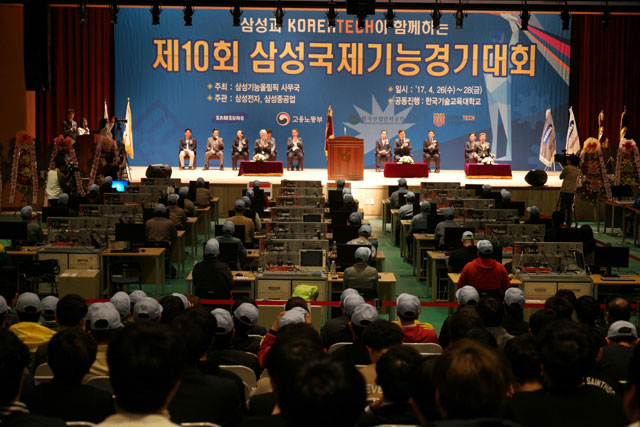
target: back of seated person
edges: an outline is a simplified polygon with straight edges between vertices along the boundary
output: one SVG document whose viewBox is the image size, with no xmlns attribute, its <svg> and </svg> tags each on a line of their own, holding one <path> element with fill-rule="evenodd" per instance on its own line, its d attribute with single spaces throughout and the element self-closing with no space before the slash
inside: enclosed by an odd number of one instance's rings
<svg viewBox="0 0 640 427">
<path fill-rule="evenodd" d="M 524 293 L 520 288 L 512 287 L 505 291 L 503 303 L 504 303 L 505 315 L 502 322 L 502 326 L 510 335 L 517 336 L 527 334 L 529 330 L 529 324 L 524 319 L 524 311 L 525 298 Z"/>
<path fill-rule="evenodd" d="M 172 248 L 175 244 L 177 237 L 177 230 L 175 225 L 171 220 L 166 217 L 166 207 L 162 204 L 155 204 L 154 211 L 154 217 L 149 219 L 145 223 L 145 232 L 147 241 L 152 242 L 165 242 L 170 244 Z"/>
<path fill-rule="evenodd" d="M 421 327 L 418 320 L 422 311 L 419 299 L 414 295 L 403 293 L 398 296 L 397 301 L 397 313 L 399 321 L 404 337 L 402 342 L 409 343 L 438 343 L 437 333 L 431 328 Z"/>
<path fill-rule="evenodd" d="M 321 328 L 321 334 L 323 346 L 327 351 L 334 343 L 345 342 L 353 342 L 353 336 L 349 326 L 350 317 L 357 306 L 365 301 L 355 288 L 348 288 L 343 290 L 340 299 L 342 312 L 340 316 L 328 320 Z"/>
<path fill-rule="evenodd" d="M 110 376 L 107 360 L 107 352 L 110 341 L 124 326 L 121 320 L 120 314 L 112 303 L 95 303 L 91 305 L 91 310 L 87 315 L 86 328 L 96 342 L 97 346 L 96 358 L 83 380 L 83 383 L 94 377 L 99 376 Z"/>
<path fill-rule="evenodd" d="M 194 294 L 201 298 L 212 299 L 229 299 L 231 296 L 231 290 L 233 286 L 233 280 L 229 266 L 217 259 L 220 249 L 217 239 L 210 239 L 206 244 L 203 253 L 203 260 L 194 266 L 193 272 Z"/>
<path fill-rule="evenodd" d="M 365 380 L 367 395 L 367 402 L 373 402 L 382 399 L 382 389 L 377 380 L 376 363 L 383 354 L 392 347 L 401 345 L 404 336 L 400 327 L 393 323 L 382 319 L 375 321 L 363 331 L 362 340 L 370 356 L 371 364 L 363 367 L 358 367 Z"/>
<path fill-rule="evenodd" d="M 26 291 L 19 296 L 15 306 L 19 322 L 9 327 L 9 330 L 15 334 L 19 339 L 29 347 L 30 351 L 35 351 L 42 344 L 47 343 L 56 332 L 38 323 L 41 314 L 42 306 L 41 302 L 37 295 Z"/>
<path fill-rule="evenodd" d="M 477 248 L 474 243 L 475 238 L 473 232 L 469 231 L 465 231 L 462 236 L 461 245 L 449 253 L 448 264 L 452 273 L 460 273 L 466 264 L 476 259 L 478 255 Z"/>
<path fill-rule="evenodd" d="M 477 310 L 482 320 L 487 331 L 495 338 L 499 348 L 502 350 L 508 341 L 515 338 L 502 327 L 502 323 L 504 316 L 504 306 L 502 302 L 492 297 L 488 296 L 480 299 L 480 300 L 477 306 Z"/>
<path fill-rule="evenodd" d="M 167 196 L 167 208 L 169 211 L 169 218 L 173 223 L 177 229 L 184 230 L 186 225 L 187 216 L 185 210 L 178 206 L 179 196 L 178 194 L 171 194 Z"/>
<path fill-rule="evenodd" d="M 200 177 L 196 180 L 195 205 L 201 208 L 205 208 L 210 206 L 210 202 L 211 196 L 210 189 L 206 188 L 204 178 Z"/>
<path fill-rule="evenodd" d="M 231 311 L 234 324 L 234 334 L 231 345 L 234 349 L 252 353 L 257 355 L 261 339 L 256 337 L 249 337 L 249 333 L 254 330 L 257 324 L 259 316 L 259 310 L 254 301 L 247 298 L 237 299 L 233 305 Z"/>
<path fill-rule="evenodd" d="M 540 368 L 541 362 L 541 358 L 536 338 L 529 334 L 524 334 L 513 339 L 506 343 L 504 350 L 505 357 L 509 360 L 514 378 L 515 391 L 520 392 L 540 390 L 543 386 L 543 378 Z"/>
<path fill-rule="evenodd" d="M 345 269 L 343 280 L 343 285 L 344 289 L 353 288 L 364 295 L 365 299 L 373 299 L 378 297 L 378 285 L 379 277 L 376 269 L 368 265 L 372 251 L 367 247 L 359 247 L 355 252 L 354 256 L 356 263 L 352 266 Z"/>
<path fill-rule="evenodd" d="M 364 331 L 367 327 L 378 319 L 378 312 L 375 307 L 365 303 L 361 303 L 354 311 L 349 322 L 349 326 L 353 335 L 353 343 L 340 347 L 331 354 L 331 357 L 348 364 L 357 365 L 369 365 L 371 362 L 369 354 L 362 340 L 362 336 Z"/>
</svg>

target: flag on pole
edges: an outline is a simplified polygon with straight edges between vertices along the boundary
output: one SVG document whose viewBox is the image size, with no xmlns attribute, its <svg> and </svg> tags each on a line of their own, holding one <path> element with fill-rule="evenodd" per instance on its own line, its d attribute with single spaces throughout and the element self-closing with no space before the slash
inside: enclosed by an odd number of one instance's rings
<svg viewBox="0 0 640 427">
<path fill-rule="evenodd" d="M 567 154 L 577 154 L 580 150 L 580 143 L 579 139 L 578 132 L 572 107 L 569 107 L 569 122 L 567 132 L 566 143 L 566 147 Z"/>
<path fill-rule="evenodd" d="M 624 140 L 626 136 L 627 132 L 628 121 L 626 113 L 626 107 L 624 107 L 621 115 L 620 124 L 620 141 Z"/>
<path fill-rule="evenodd" d="M 556 152 L 556 145 L 554 125 L 550 109 L 547 109 L 545 114 L 546 118 L 541 139 L 539 159 L 545 166 L 549 167 L 553 164 L 554 156 Z"/>
<path fill-rule="evenodd" d="M 108 110 L 107 106 L 106 99 L 104 99 L 104 113 L 103 118 L 108 121 L 109 119 Z"/>
<path fill-rule="evenodd" d="M 128 97 L 128 101 L 126 113 L 126 121 L 125 128 L 123 134 L 123 142 L 126 151 L 132 160 L 134 157 L 133 145 L 132 134 L 132 118 L 130 106 L 130 100 Z"/>
<path fill-rule="evenodd" d="M 334 133 L 332 115 L 332 111 L 331 104 L 328 109 L 326 125 L 325 132 L 325 145 L 324 149 L 325 151 L 325 155 L 328 156 L 328 143 L 327 141 L 334 138 Z"/>
</svg>

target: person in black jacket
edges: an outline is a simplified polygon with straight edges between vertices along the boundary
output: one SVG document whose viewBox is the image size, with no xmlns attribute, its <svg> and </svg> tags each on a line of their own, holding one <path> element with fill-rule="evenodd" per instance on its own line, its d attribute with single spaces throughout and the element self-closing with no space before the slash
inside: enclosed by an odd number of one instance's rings
<svg viewBox="0 0 640 427">
<path fill-rule="evenodd" d="M 448 264 L 451 268 L 451 272 L 456 273 L 460 273 L 466 264 L 473 261 L 478 256 L 477 249 L 474 242 L 474 234 L 470 231 L 465 231 L 462 236 L 461 243 L 462 241 L 462 246 L 457 248 L 450 252 L 448 262 Z"/>
<path fill-rule="evenodd" d="M 195 265 L 193 271 L 193 276 L 194 292 L 196 296 L 205 299 L 230 299 L 233 285 L 233 280 L 230 268 L 224 263 L 217 259 L 219 251 L 219 242 L 215 239 L 211 239 L 205 244 L 203 260 Z"/>
</svg>

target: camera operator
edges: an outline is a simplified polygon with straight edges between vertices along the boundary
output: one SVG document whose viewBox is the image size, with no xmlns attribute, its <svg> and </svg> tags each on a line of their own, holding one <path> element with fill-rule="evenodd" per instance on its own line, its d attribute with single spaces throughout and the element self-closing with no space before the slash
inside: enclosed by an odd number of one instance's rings
<svg viewBox="0 0 640 427">
<path fill-rule="evenodd" d="M 57 207 L 58 198 L 64 193 L 69 193 L 69 187 L 67 183 L 67 167 L 65 159 L 62 157 L 56 157 L 54 165 L 55 163 L 54 169 L 49 170 L 47 176 L 46 195 L 48 199 L 50 206 Z"/>
<path fill-rule="evenodd" d="M 558 203 L 559 203 L 559 210 L 562 214 L 566 225 L 571 226 L 572 222 L 572 208 L 577 187 L 577 182 L 579 174 L 579 170 L 576 166 L 579 161 L 577 157 L 573 155 L 566 155 L 566 162 L 560 175 L 560 179 L 563 180 Z"/>
</svg>

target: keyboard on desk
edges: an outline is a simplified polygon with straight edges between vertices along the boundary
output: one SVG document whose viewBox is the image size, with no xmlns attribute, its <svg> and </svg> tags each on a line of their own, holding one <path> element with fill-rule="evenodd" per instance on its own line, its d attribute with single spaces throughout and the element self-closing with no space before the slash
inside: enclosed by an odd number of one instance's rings
<svg viewBox="0 0 640 427">
<path fill-rule="evenodd" d="M 637 280 L 637 278 L 635 277 L 609 277 L 601 276 L 601 280 L 605 282 L 633 282 Z"/>
<path fill-rule="evenodd" d="M 111 248 L 110 253 L 121 253 L 125 254 L 130 253 L 139 253 L 141 249 L 137 248 L 124 248 L 122 249 L 112 249 Z"/>
<path fill-rule="evenodd" d="M 23 248 L 19 246 L 7 246 L 9 247 L 5 247 L 5 251 L 7 252 L 11 251 L 13 252 L 22 251 Z"/>
</svg>

